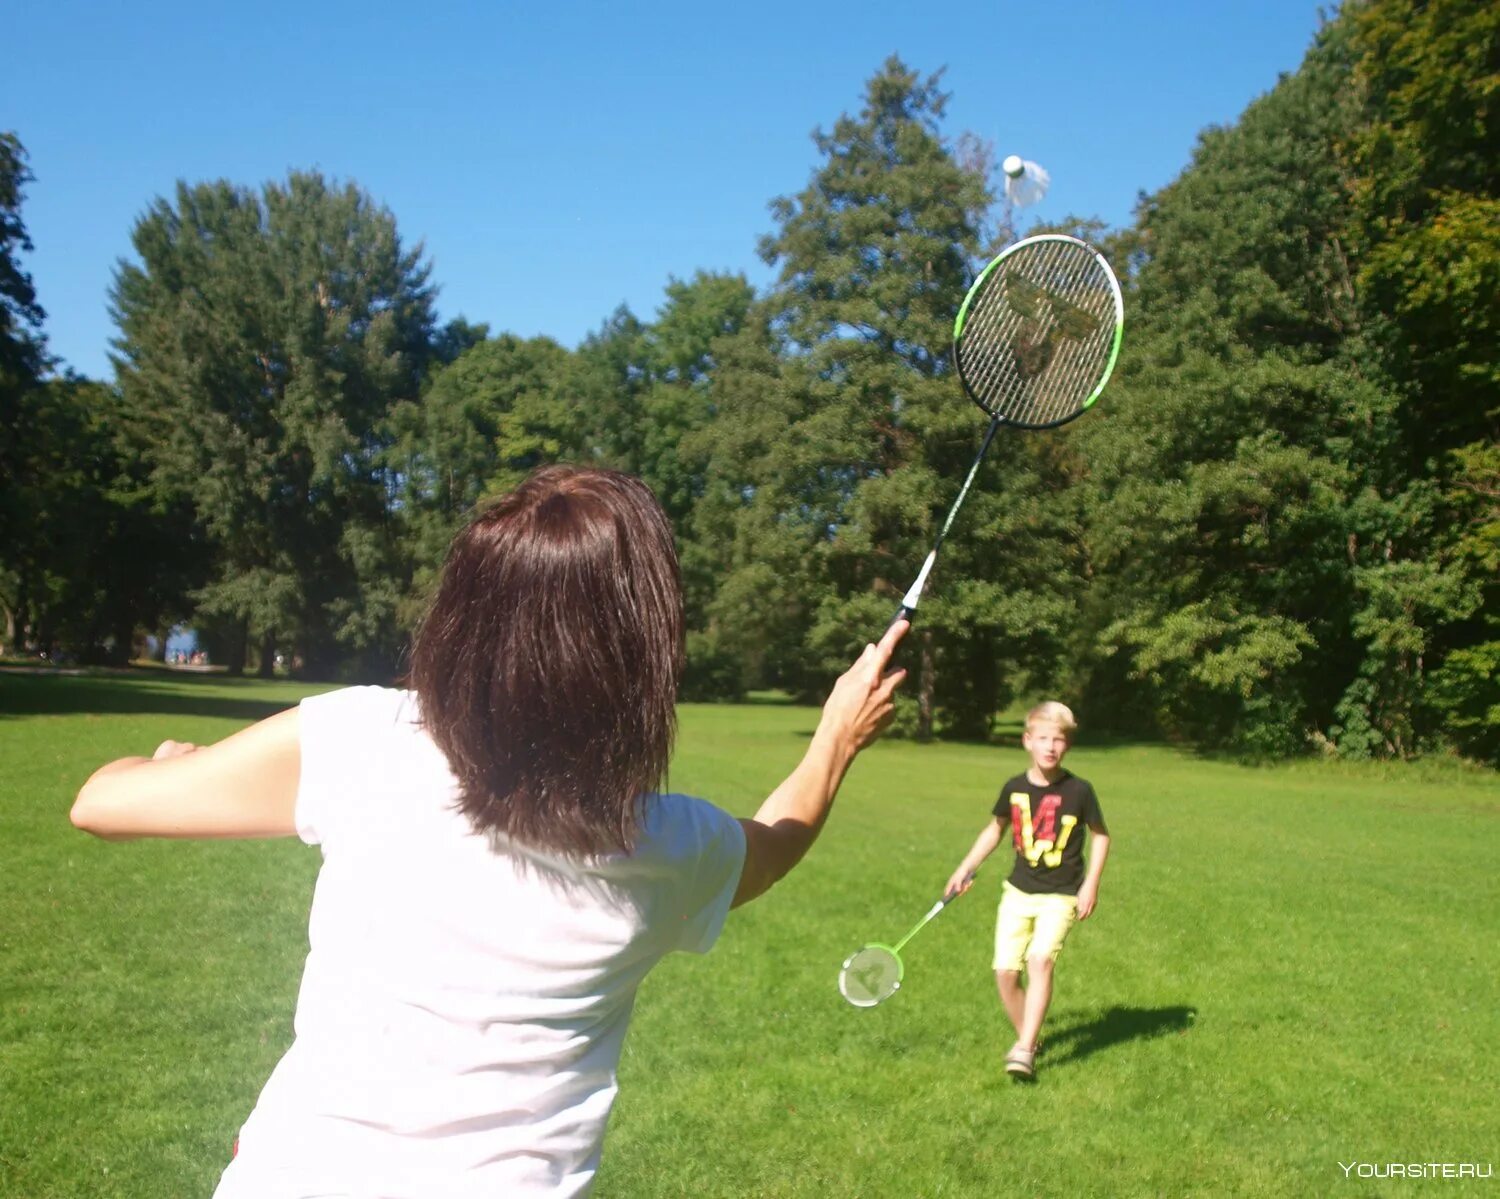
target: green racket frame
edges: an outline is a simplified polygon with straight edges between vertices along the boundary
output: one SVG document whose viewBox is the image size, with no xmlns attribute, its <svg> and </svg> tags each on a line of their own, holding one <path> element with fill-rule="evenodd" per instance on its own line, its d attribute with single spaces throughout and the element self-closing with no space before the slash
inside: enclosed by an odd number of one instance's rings
<svg viewBox="0 0 1500 1199">
<path fill-rule="evenodd" d="M 904 964 L 900 956 L 900 950 L 945 907 L 963 892 L 959 890 L 945 896 L 934 904 L 908 933 L 892 947 L 881 943 L 867 943 L 846 958 L 840 969 L 838 981 L 840 993 L 853 1006 L 867 1008 L 876 1006 L 899 990 L 904 979 Z M 886 991 L 877 995 L 856 997 L 850 994 L 849 980 L 851 967 L 857 958 L 871 950 L 882 951 L 893 959 L 896 967 L 896 978 Z M 971 882 L 974 876 L 971 872 L 966 878 L 965 882 Z"/>
</svg>

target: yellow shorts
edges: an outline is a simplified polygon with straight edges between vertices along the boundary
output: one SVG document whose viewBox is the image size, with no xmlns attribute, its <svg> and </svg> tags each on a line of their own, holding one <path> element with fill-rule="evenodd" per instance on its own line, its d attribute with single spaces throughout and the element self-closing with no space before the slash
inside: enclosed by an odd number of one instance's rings
<svg viewBox="0 0 1500 1199">
<path fill-rule="evenodd" d="M 993 969 L 997 971 L 1022 971 L 1028 958 L 1045 956 L 1055 961 L 1076 918 L 1077 900 L 1073 895 L 1024 893 L 1006 881 L 998 908 Z"/>
</svg>

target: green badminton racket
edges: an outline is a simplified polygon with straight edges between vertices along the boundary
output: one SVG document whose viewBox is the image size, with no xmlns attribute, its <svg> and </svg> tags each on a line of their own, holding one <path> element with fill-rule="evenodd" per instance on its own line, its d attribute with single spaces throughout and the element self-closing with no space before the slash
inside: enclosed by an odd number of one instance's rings
<svg viewBox="0 0 1500 1199">
<path fill-rule="evenodd" d="M 1023 430 L 1051 430 L 1078 418 L 1096 402 L 1113 372 L 1123 337 L 1123 302 L 1118 280 L 1100 252 L 1078 238 L 1045 233 L 1014 243 L 984 268 L 964 298 L 954 325 L 953 358 L 965 392 L 991 419 L 980 448 L 930 552 L 892 621 L 913 618 L 943 543 L 1001 425 Z"/>
<path fill-rule="evenodd" d="M 838 984 L 841 994 L 853 1006 L 866 1008 L 875 1006 L 892 996 L 901 986 L 905 971 L 899 951 L 945 907 L 961 893 L 961 888 L 937 901 L 905 936 L 893 946 L 876 943 L 865 944 L 844 961 L 839 974 Z M 965 880 L 971 880 L 975 876 L 970 873 Z"/>
</svg>

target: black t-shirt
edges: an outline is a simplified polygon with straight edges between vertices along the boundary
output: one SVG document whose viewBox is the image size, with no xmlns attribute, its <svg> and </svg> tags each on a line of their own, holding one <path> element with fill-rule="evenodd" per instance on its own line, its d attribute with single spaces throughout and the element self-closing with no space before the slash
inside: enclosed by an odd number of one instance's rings
<svg viewBox="0 0 1500 1199">
<path fill-rule="evenodd" d="M 1083 849 L 1086 825 L 1105 829 L 1102 812 L 1091 784 L 1065 771 L 1055 782 L 1035 785 L 1024 773 L 1005 782 L 993 811 L 996 818 L 1011 825 L 1016 855 L 1015 864 L 1008 881 L 1022 892 L 1076 895 L 1084 877 Z"/>
</svg>

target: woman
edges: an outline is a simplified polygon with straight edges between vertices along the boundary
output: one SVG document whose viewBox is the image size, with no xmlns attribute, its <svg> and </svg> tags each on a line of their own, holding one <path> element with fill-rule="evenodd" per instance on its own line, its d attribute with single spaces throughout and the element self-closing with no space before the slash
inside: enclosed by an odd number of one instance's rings
<svg viewBox="0 0 1500 1199">
<path fill-rule="evenodd" d="M 621 1048 L 638 983 L 671 950 L 707 951 L 730 909 L 763 893 L 807 853 L 854 756 L 885 728 L 903 672 L 884 670 L 906 626 L 896 625 L 837 681 L 803 760 L 749 820 L 737 821 L 701 799 L 655 793 L 670 758 L 683 639 L 679 573 L 669 523 L 644 483 L 620 473 L 553 466 L 539 471 L 455 537 L 433 605 L 414 641 L 410 691 L 361 686 L 314 697 L 205 749 L 166 741 L 152 760 L 124 759 L 100 768 L 80 791 L 71 819 L 102 838 L 299 836 L 323 849 L 292 1045 L 266 1084 L 215 1195 L 222 1199 L 330 1196 L 451 1198 L 585 1193 L 597 1167 Z"/>
</svg>

